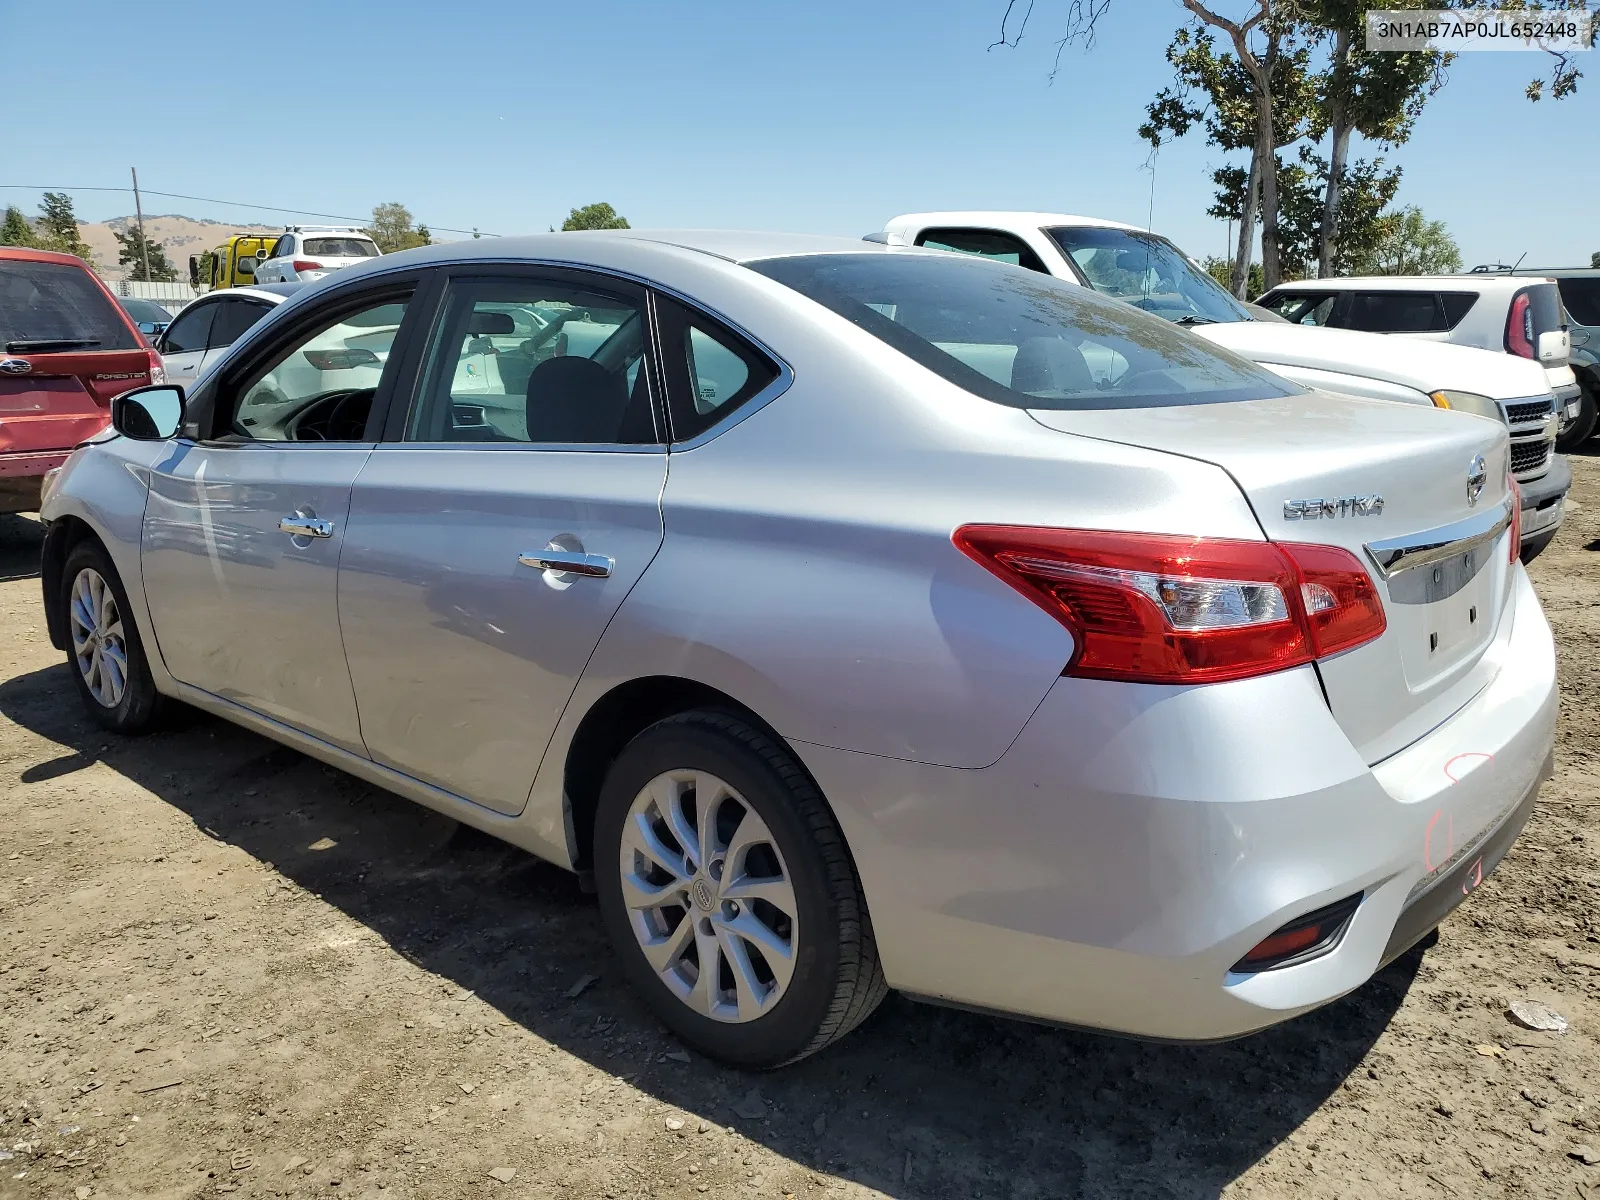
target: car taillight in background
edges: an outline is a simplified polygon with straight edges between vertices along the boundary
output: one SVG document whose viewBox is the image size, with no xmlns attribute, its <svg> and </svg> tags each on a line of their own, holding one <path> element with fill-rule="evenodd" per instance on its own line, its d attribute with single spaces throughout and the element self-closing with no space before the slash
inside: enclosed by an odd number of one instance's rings
<svg viewBox="0 0 1600 1200">
<path fill-rule="evenodd" d="M 1530 293 L 1523 291 L 1516 294 L 1511 304 L 1505 330 L 1505 347 L 1508 352 L 1530 359 L 1536 358 L 1534 321 Z"/>
<path fill-rule="evenodd" d="M 958 548 L 1055 617 L 1073 634 L 1077 647 L 1063 674 L 1135 682 L 1193 684 L 1241 679 L 1308 663 L 1379 637 L 1387 622 L 1370 576 L 1355 555 L 1334 546 L 1012 526 L 971 525 L 956 530 L 952 539 Z"/>
<path fill-rule="evenodd" d="M 297 272 L 326 269 L 321 262 L 308 260 L 292 260 L 292 269 Z"/>
<path fill-rule="evenodd" d="M 152 349 L 148 351 L 149 363 L 149 384 L 154 385 L 166 384 L 167 379 L 163 363 L 159 353 Z"/>
<path fill-rule="evenodd" d="M 1515 478 L 1508 473 L 1507 482 L 1513 505 L 1511 516 L 1508 561 L 1514 565 L 1520 558 L 1522 521 L 1521 517 L 1522 497 L 1520 486 Z"/>
</svg>

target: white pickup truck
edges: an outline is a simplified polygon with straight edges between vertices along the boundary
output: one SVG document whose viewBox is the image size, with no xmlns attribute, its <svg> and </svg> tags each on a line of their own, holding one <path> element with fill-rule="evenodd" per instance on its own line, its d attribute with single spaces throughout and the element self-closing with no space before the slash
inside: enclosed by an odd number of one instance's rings
<svg viewBox="0 0 1600 1200">
<path fill-rule="evenodd" d="M 896 217 L 866 239 L 891 245 L 920 246 L 978 255 L 1030 269 L 1128 301 L 1309 387 L 1471 412 L 1507 424 L 1512 440 L 1512 469 L 1522 490 L 1523 558 L 1528 562 L 1548 545 L 1561 525 L 1572 473 L 1564 457 L 1553 452 L 1560 423 L 1557 400 L 1538 361 L 1456 345 L 1393 339 L 1378 334 L 1291 324 L 1263 309 L 1237 301 L 1169 240 L 1137 227 L 1096 218 L 1050 213 L 982 210 L 909 214 Z"/>
</svg>

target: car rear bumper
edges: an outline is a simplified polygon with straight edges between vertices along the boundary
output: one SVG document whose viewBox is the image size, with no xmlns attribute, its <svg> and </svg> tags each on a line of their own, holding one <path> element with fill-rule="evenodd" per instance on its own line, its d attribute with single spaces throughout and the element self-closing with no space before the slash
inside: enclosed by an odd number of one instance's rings
<svg viewBox="0 0 1600 1200">
<path fill-rule="evenodd" d="M 939 768 L 800 744 L 795 747 L 835 806 L 859 868 L 889 983 L 921 998 L 1042 1020 L 1166 1040 L 1215 1040 L 1245 1034 L 1320 1006 L 1356 988 L 1480 883 L 1515 836 L 1550 765 L 1557 705 L 1553 641 L 1526 574 L 1515 567 L 1513 627 L 1491 650 L 1500 660 L 1492 682 L 1442 726 L 1377 766 L 1364 764 L 1333 720 L 1311 667 L 1205 688 L 1154 687 L 1062 678 L 1000 761 L 979 771 Z M 1294 918 L 1357 895 L 1361 902 L 1337 942 L 1319 957 L 1266 972 L 1232 970 L 1250 948 Z"/>
<path fill-rule="evenodd" d="M 1564 428 L 1579 416 L 1582 392 L 1581 386 L 1575 381 L 1571 383 L 1553 388 L 1556 400 L 1556 410 L 1560 417 Z"/>
<path fill-rule="evenodd" d="M 62 465 L 70 454 L 70 449 L 45 453 L 0 454 L 0 513 L 35 511 L 39 508 L 43 478 L 47 472 Z"/>
</svg>

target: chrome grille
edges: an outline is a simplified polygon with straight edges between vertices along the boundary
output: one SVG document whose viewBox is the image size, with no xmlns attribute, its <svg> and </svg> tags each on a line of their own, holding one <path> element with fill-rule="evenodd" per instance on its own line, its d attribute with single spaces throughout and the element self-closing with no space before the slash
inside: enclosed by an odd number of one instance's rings
<svg viewBox="0 0 1600 1200">
<path fill-rule="evenodd" d="M 1512 442 L 1510 454 L 1510 469 L 1514 475 L 1520 475 L 1537 470 L 1547 465 L 1551 450 L 1551 444 L 1542 440 L 1532 441 Z"/>
<path fill-rule="evenodd" d="M 1554 400 L 1546 399 L 1534 402 L 1509 404 L 1505 406 L 1506 417 L 1509 423 L 1513 425 L 1542 420 L 1554 411 Z"/>
</svg>

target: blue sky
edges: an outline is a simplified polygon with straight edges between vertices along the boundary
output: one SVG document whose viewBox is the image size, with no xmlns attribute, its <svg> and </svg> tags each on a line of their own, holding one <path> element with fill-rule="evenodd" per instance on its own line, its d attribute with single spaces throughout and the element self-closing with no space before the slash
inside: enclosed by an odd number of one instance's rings
<svg viewBox="0 0 1600 1200">
<path fill-rule="evenodd" d="M 280 0 L 268 7 L 174 1 L 153 8 L 92 1 L 73 6 L 70 69 L 57 54 L 22 55 L 18 47 L 60 44 L 60 14 L 48 6 L 10 1 L 0 111 L 8 115 L 0 185 L 124 186 L 134 165 L 145 188 L 357 216 L 394 199 L 431 224 L 506 233 L 545 230 L 575 205 L 608 199 L 637 226 L 719 226 L 863 234 L 899 211 L 1000 206 L 1077 212 L 1144 223 L 1151 203 L 1147 148 L 1135 135 L 1146 103 L 1171 77 L 1162 50 L 1185 16 L 1176 0 L 1118 0 L 1091 51 L 1069 50 L 1050 84 L 1051 38 L 1068 0 L 1037 0 L 1033 28 L 1019 48 L 991 50 L 1004 0 L 815 0 L 805 5 L 617 0 L 577 5 Z M 1600 244 L 1593 197 L 1600 192 L 1600 56 L 1574 99 L 1530 105 L 1521 91 L 1543 66 L 1538 53 L 1462 55 L 1408 143 L 1390 155 L 1406 169 L 1399 198 L 1446 222 L 1471 263 L 1528 253 L 1529 265 L 1584 264 Z M 1163 150 L 1155 168 L 1154 225 L 1197 257 L 1224 251 L 1224 227 L 1204 215 L 1218 153 L 1195 136 Z M 228 220 L 285 220 L 243 209 L 151 197 L 146 210 Z M 79 216 L 92 221 L 133 211 L 128 195 L 77 193 Z M 38 192 L 5 188 L 0 201 L 35 210 Z M 159 54 L 148 72 L 132 65 L 138 45 Z"/>
</svg>

